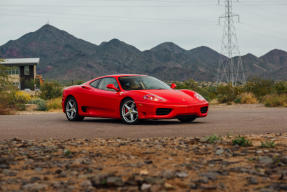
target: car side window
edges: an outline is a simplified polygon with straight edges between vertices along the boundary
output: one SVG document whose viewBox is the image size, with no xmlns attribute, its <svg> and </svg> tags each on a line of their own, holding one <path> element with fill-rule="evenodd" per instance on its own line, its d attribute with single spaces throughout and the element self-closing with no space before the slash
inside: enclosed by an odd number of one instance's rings
<svg viewBox="0 0 287 192">
<path fill-rule="evenodd" d="M 110 91 L 114 91 L 115 93 L 115 90 L 109 89 L 106 87 L 108 84 L 112 84 L 117 88 L 119 88 L 118 84 L 115 78 L 111 77 L 106 77 L 108 78 L 103 78 L 100 82 L 98 86 L 99 89 Z"/>
<path fill-rule="evenodd" d="M 95 88 L 98 88 L 99 84 L 102 79 L 98 79 L 90 83 L 91 86 Z"/>
</svg>

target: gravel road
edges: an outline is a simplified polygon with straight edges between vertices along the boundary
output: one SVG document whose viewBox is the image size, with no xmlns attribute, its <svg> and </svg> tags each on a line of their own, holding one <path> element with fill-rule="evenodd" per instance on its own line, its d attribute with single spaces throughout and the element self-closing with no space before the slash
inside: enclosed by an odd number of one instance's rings
<svg viewBox="0 0 287 192">
<path fill-rule="evenodd" d="M 135 138 L 150 137 L 163 137 L 186 136 L 203 136 L 215 134 L 219 135 L 252 134 L 279 133 L 287 131 L 287 108 L 266 108 L 261 105 L 236 105 L 232 106 L 211 106 L 208 117 L 195 120 L 195 122 L 183 124 L 176 120 L 145 121 L 137 125 L 130 126 L 123 124 L 118 120 L 93 118 L 87 118 L 81 122 L 71 122 L 67 121 L 64 113 L 56 113 L 22 114 L 16 115 L 0 116 L 0 139 L 7 139 L 16 137 L 24 139 L 34 139 L 57 138 L 61 139 L 74 138 L 91 138 L 100 137 L 104 138 L 117 137 L 131 137 Z"/>
</svg>

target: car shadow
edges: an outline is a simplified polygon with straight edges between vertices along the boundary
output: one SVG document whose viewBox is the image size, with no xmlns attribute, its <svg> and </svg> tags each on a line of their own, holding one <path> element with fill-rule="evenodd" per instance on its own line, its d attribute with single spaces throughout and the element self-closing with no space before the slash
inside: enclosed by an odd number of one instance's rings
<svg viewBox="0 0 287 192">
<path fill-rule="evenodd" d="M 195 122 L 183 123 L 175 119 L 168 119 L 166 120 L 141 120 L 135 125 L 177 125 L 194 124 L 201 124 L 205 122 L 199 122 L 195 120 Z M 122 122 L 122 121 L 118 119 L 100 118 L 102 119 L 96 118 L 85 118 L 85 120 L 81 122 L 86 123 L 104 123 L 115 124 L 128 125 L 123 123 Z"/>
</svg>

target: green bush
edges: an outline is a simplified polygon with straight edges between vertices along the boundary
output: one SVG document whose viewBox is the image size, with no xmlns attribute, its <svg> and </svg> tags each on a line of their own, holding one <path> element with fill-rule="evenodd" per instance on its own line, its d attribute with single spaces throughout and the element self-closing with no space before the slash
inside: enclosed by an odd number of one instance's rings
<svg viewBox="0 0 287 192">
<path fill-rule="evenodd" d="M 274 88 L 277 94 L 281 95 L 282 94 L 287 94 L 287 82 L 279 81 L 280 82 L 277 82 L 274 84 Z"/>
<path fill-rule="evenodd" d="M 216 91 L 217 93 L 217 100 L 221 103 L 230 103 L 234 101 L 238 95 L 242 92 L 241 87 L 235 87 L 230 84 L 226 84 L 228 85 L 220 85 L 218 86 Z"/>
<path fill-rule="evenodd" d="M 48 109 L 46 101 L 42 99 L 34 99 L 30 101 L 30 104 L 36 104 L 37 106 L 37 110 L 40 111 L 47 111 Z"/>
<path fill-rule="evenodd" d="M 261 100 L 264 96 L 275 92 L 276 90 L 274 88 L 274 81 L 261 79 L 259 78 L 254 78 L 250 80 L 244 85 L 244 92 L 250 92 L 254 94 L 258 100 Z"/>
<path fill-rule="evenodd" d="M 222 140 L 222 138 L 216 135 L 213 135 L 206 138 L 207 139 L 207 143 L 212 143 L 210 144 L 216 143 L 217 143 L 217 142 Z"/>
<path fill-rule="evenodd" d="M 276 145 L 274 141 L 264 141 L 266 142 L 261 142 L 261 147 L 264 148 L 274 148 Z"/>
<path fill-rule="evenodd" d="M 47 82 L 43 84 L 40 88 L 41 92 L 40 94 L 40 98 L 45 99 L 43 100 L 47 100 L 59 97 L 62 95 L 62 87 L 59 83 L 55 82 Z"/>
<path fill-rule="evenodd" d="M 252 142 L 245 137 L 241 136 L 237 136 L 236 138 L 232 140 L 232 144 L 234 145 L 245 146 L 243 147 L 252 146 Z"/>
</svg>

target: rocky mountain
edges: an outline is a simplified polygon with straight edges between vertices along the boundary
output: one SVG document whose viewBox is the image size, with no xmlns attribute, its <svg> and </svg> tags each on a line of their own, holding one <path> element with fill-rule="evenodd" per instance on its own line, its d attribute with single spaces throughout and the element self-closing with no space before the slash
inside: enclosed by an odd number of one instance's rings
<svg viewBox="0 0 287 192">
<path fill-rule="evenodd" d="M 16 40 L 8 42 L 0 47 L 0 57 L 7 58 L 36 57 L 40 57 L 41 60 L 37 70 L 47 79 L 66 80 L 86 80 L 101 75 L 117 73 L 141 73 L 155 76 L 165 80 L 182 80 L 193 79 L 203 81 L 212 81 L 216 79 L 216 72 L 220 58 L 226 57 L 207 47 L 200 47 L 190 50 L 186 50 L 171 42 L 166 42 L 146 51 L 141 51 L 135 47 L 116 39 L 96 45 L 75 37 L 72 35 L 51 25 L 45 25 L 38 30 L 27 34 Z M 287 80 L 287 52 L 279 50 L 274 50 L 261 57 L 257 57 L 251 54 L 244 55 L 242 58 L 247 76 L 259 76 L 277 80 L 282 79 Z"/>
</svg>

